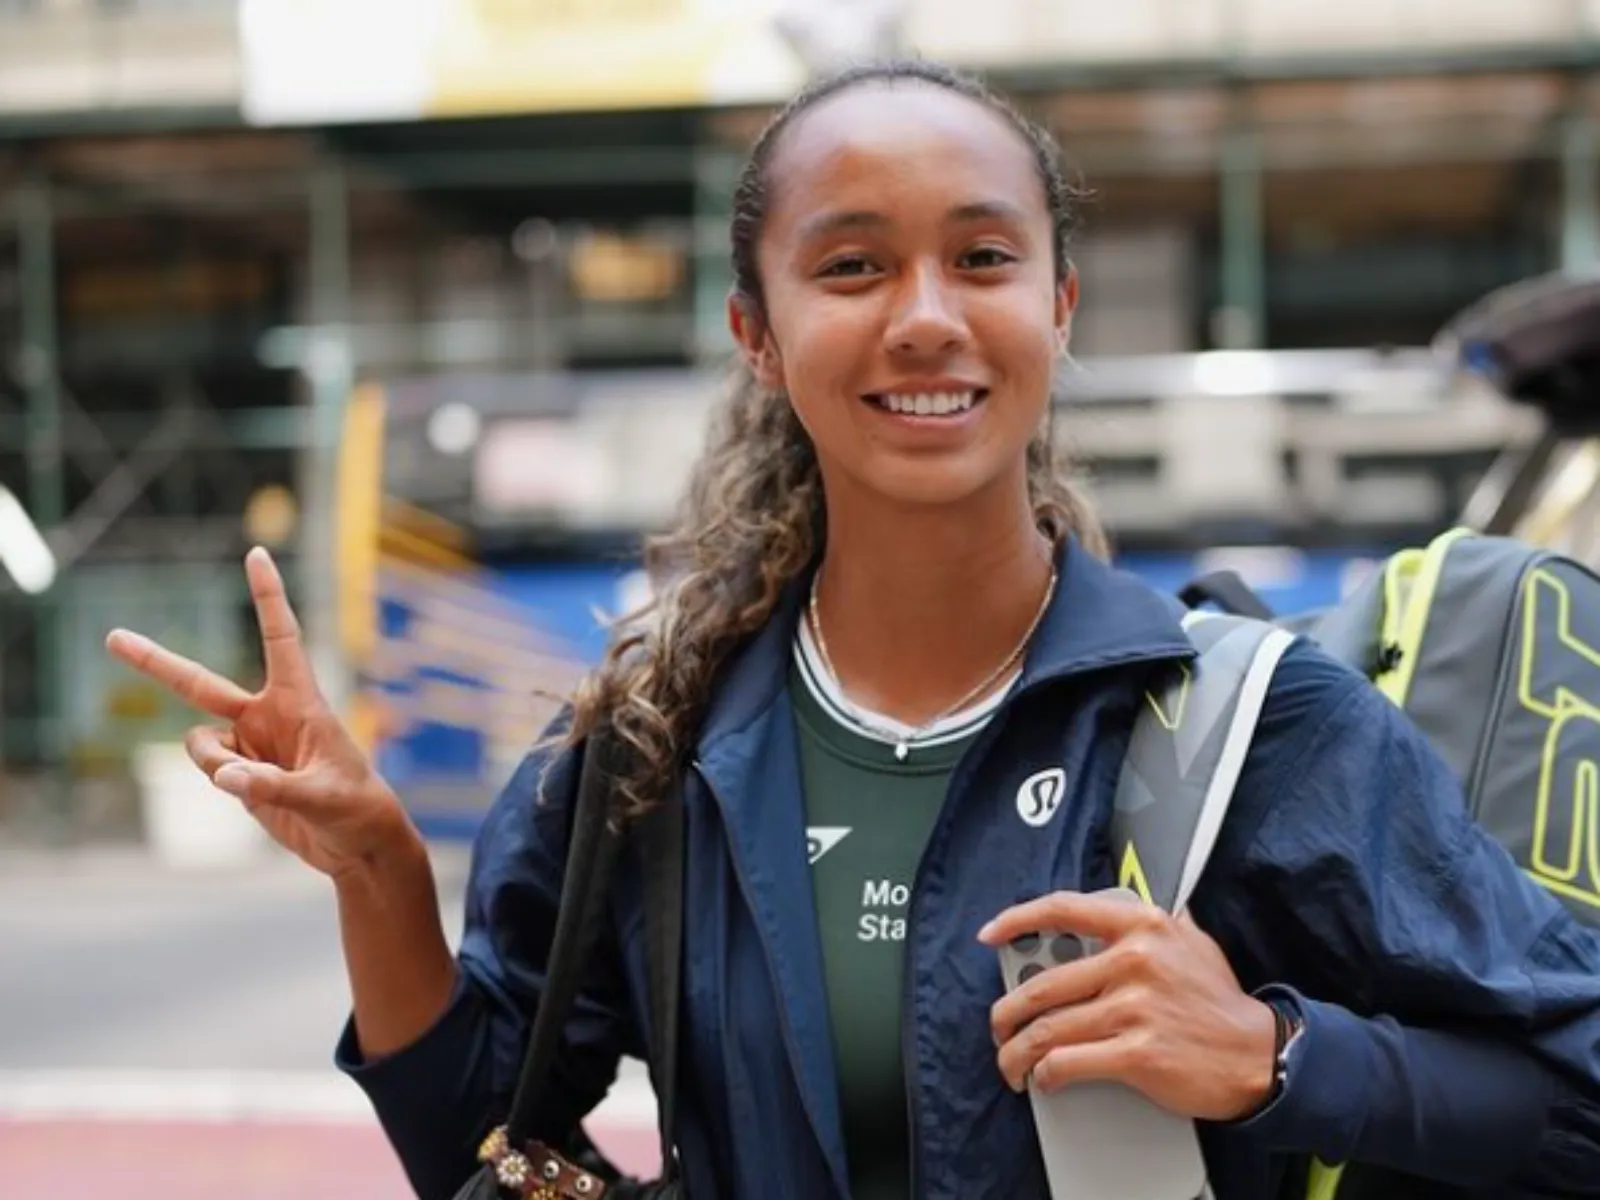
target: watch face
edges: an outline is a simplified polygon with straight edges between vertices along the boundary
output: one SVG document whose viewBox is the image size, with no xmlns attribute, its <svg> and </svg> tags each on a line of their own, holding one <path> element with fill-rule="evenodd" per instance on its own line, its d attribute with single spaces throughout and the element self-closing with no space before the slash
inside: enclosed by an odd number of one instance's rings
<svg viewBox="0 0 1600 1200">
<path fill-rule="evenodd" d="M 1304 1024 L 1302 1020 L 1289 1014 L 1284 1014 L 1288 1024 L 1288 1030 L 1284 1045 L 1279 1057 L 1279 1063 L 1280 1071 L 1285 1071 L 1291 1062 L 1298 1042 L 1304 1030 Z"/>
</svg>

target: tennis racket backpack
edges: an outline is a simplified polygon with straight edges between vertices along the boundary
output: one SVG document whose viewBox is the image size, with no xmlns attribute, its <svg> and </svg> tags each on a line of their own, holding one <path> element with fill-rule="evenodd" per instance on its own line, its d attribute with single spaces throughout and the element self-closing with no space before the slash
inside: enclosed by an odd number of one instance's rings
<svg viewBox="0 0 1600 1200">
<path fill-rule="evenodd" d="M 1427 545 L 1395 553 L 1346 600 L 1327 610 L 1280 619 L 1233 574 L 1206 575 L 1179 593 L 1193 609 L 1208 604 L 1258 625 L 1303 635 L 1364 675 L 1424 733 L 1460 779 L 1470 813 L 1529 876 L 1588 924 L 1600 926 L 1600 578 L 1574 559 L 1515 540 L 1457 529 Z M 1194 800 L 1174 805 L 1150 802 L 1166 794 L 1182 724 L 1172 712 L 1140 720 L 1124 767 L 1113 830 L 1113 847 L 1121 862 L 1121 882 L 1171 910 L 1182 904 L 1215 834 Z M 1376 1167 L 1311 1162 L 1288 1194 L 1308 1200 L 1396 1200 L 1418 1194 L 1416 1181 Z M 1204 645 L 1192 679 L 1179 680 L 1151 705 L 1173 710 L 1184 695 L 1208 711 L 1233 701 L 1203 693 L 1245 690 L 1248 672 L 1207 670 L 1209 654 Z M 1201 756 L 1198 773 L 1218 771 L 1217 779 L 1188 777 L 1178 793 L 1196 796 L 1232 786 L 1239 768 L 1225 755 Z M 1244 696 L 1247 718 L 1235 732 L 1251 733 L 1261 697 Z"/>
</svg>

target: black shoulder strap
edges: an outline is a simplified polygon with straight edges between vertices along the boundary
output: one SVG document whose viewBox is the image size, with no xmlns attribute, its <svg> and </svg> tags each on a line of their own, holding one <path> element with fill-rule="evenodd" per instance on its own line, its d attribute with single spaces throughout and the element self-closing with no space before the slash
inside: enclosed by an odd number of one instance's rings
<svg viewBox="0 0 1600 1200">
<path fill-rule="evenodd" d="M 610 786 L 615 758 L 610 731 L 597 731 L 585 744 L 558 916 L 546 973 L 546 986 L 537 1009 L 506 1129 L 509 1142 L 517 1147 L 531 1140 L 540 1097 L 544 1094 L 565 1024 L 604 925 L 611 881 L 622 839 L 610 817 Z M 637 837 L 644 874 L 650 1023 L 657 1050 L 651 1057 L 651 1079 L 658 1101 L 663 1180 L 676 1179 L 678 1167 L 672 1139 L 677 1081 L 683 902 L 683 816 L 681 798 L 673 796 L 632 824 L 632 836 Z"/>
<path fill-rule="evenodd" d="M 1196 608 L 1207 601 L 1216 604 L 1224 613 L 1267 621 L 1275 620 L 1275 616 L 1271 609 L 1244 581 L 1237 573 L 1230 571 L 1214 571 L 1192 580 L 1178 592 L 1179 599 L 1190 608 Z"/>
<path fill-rule="evenodd" d="M 679 1035 L 684 897 L 683 892 L 684 820 L 681 794 L 672 795 L 637 821 L 636 830 L 643 864 L 648 964 L 650 1021 L 656 1051 L 651 1057 L 651 1079 L 657 1098 L 663 1182 L 675 1181 L 678 1171 L 673 1135 L 678 1079 Z"/>
<path fill-rule="evenodd" d="M 546 972 L 546 985 L 535 1012 L 528 1047 L 505 1129 L 512 1146 L 520 1146 L 530 1140 L 541 1097 L 548 1095 L 547 1087 L 562 1032 L 604 926 L 611 880 L 621 839 L 610 820 L 611 734 L 599 729 L 585 743 L 558 916 Z"/>
</svg>

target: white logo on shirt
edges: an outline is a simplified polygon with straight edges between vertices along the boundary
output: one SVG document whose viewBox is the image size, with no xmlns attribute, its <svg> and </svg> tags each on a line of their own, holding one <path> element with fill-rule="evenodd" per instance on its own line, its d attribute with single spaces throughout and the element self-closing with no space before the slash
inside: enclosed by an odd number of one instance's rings
<svg viewBox="0 0 1600 1200">
<path fill-rule="evenodd" d="M 852 831 L 852 827 L 808 827 L 806 831 L 808 856 L 808 863 L 813 866 L 827 853 L 836 846 Z"/>
<path fill-rule="evenodd" d="M 857 940 L 865 942 L 904 942 L 906 933 L 906 912 L 912 891 L 908 885 L 895 883 L 887 879 L 867 880 L 863 886 L 862 911 L 857 928 Z"/>
<path fill-rule="evenodd" d="M 1025 823 L 1036 828 L 1046 825 L 1059 807 L 1064 796 L 1066 779 L 1064 769 L 1057 767 L 1037 772 L 1024 781 L 1017 794 L 1017 807 L 1019 814 Z"/>
</svg>

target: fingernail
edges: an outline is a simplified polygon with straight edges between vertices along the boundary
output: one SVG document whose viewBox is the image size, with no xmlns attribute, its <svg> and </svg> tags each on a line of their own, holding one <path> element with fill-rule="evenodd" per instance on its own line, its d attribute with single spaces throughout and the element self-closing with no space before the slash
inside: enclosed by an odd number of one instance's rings
<svg viewBox="0 0 1600 1200">
<path fill-rule="evenodd" d="M 244 767 L 234 764 L 230 764 L 219 769 L 213 777 L 214 786 L 240 799 L 246 799 L 250 782 L 250 773 Z"/>
<path fill-rule="evenodd" d="M 983 926 L 979 931 L 977 937 L 980 942 L 988 942 L 994 926 L 992 921 Z"/>
</svg>

